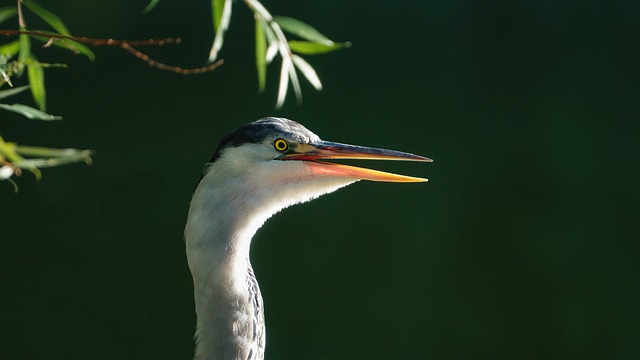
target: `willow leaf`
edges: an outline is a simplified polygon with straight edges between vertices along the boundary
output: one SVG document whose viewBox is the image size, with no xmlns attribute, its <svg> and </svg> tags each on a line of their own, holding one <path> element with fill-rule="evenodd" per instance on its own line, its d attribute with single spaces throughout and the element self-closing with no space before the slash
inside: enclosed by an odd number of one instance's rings
<svg viewBox="0 0 640 360">
<path fill-rule="evenodd" d="M 316 72 L 312 66 L 301 57 L 297 55 L 292 55 L 292 59 L 294 64 L 313 86 L 317 91 L 322 90 L 322 85 L 320 80 Z"/>
<path fill-rule="evenodd" d="M 231 16 L 232 4 L 232 0 L 224 0 L 224 6 L 220 14 L 220 18 L 218 21 L 218 26 L 215 27 L 215 36 L 213 44 L 210 52 L 209 61 L 212 62 L 216 60 L 219 52 L 222 47 L 224 39 L 224 34 L 228 28 Z M 215 19 L 216 15 L 214 13 L 214 23 L 216 22 Z M 211 0 L 214 1 L 223 1 L 223 0 Z M 220 6 L 214 4 L 211 5 Z"/>
<path fill-rule="evenodd" d="M 269 22 L 273 20 L 273 18 L 266 8 L 258 1 L 256 0 L 244 0 L 245 4 L 249 7 L 254 14 L 257 15 L 264 20 L 264 21 Z"/>
<path fill-rule="evenodd" d="M 147 5 L 143 11 L 144 13 L 148 13 L 154 9 L 155 7 L 159 2 L 159 0 L 151 0 L 148 5 Z"/>
<path fill-rule="evenodd" d="M 91 61 L 95 61 L 95 54 L 88 47 L 81 43 L 72 40 L 66 39 L 55 39 L 51 44 L 54 46 L 71 51 L 76 54 L 81 54 L 87 57 Z M 40 36 L 34 36 L 34 38 L 40 41 L 47 43 L 51 39 L 46 37 Z"/>
<path fill-rule="evenodd" d="M 306 41 L 298 41 L 292 40 L 288 42 L 289 46 L 292 51 L 300 54 L 311 55 L 322 54 L 335 51 L 341 49 L 346 48 L 351 46 L 351 42 L 337 43 L 330 43 L 332 44 L 314 42 Z"/>
<path fill-rule="evenodd" d="M 55 30 L 60 34 L 68 36 L 72 35 L 66 26 L 58 16 L 43 8 L 32 0 L 23 3 L 28 7 L 28 8 L 41 18 Z M 95 54 L 86 46 L 84 44 L 66 39 L 56 39 L 53 42 L 54 45 L 84 55 L 92 61 L 95 59 Z M 38 39 L 47 42 L 49 38 L 38 37 Z"/>
<path fill-rule="evenodd" d="M 256 64 L 259 86 L 259 91 L 263 92 L 265 88 L 266 78 L 266 73 L 267 61 L 266 57 L 267 47 L 267 43 L 266 36 L 263 29 L 263 26 L 257 16 L 255 16 L 256 55 Z"/>
<path fill-rule="evenodd" d="M 22 156 L 31 157 L 48 157 L 46 158 L 74 157 L 81 156 L 88 159 L 94 153 L 90 150 L 84 150 L 72 148 L 53 148 L 43 147 L 27 146 L 19 145 L 21 146 L 16 146 L 15 151 Z"/>
<path fill-rule="evenodd" d="M 22 86 L 0 91 L 0 99 L 15 95 L 29 88 L 28 84 L 27 86 Z"/>
<path fill-rule="evenodd" d="M 52 120 L 60 120 L 63 119 L 59 116 L 54 116 L 34 108 L 21 104 L 11 104 L 13 105 L 5 104 L 0 104 L 0 108 L 20 114 L 26 117 L 31 119 L 51 121 Z"/>
<path fill-rule="evenodd" d="M 66 26 L 58 16 L 43 8 L 32 0 L 28 1 L 24 1 L 23 4 L 48 24 L 59 33 L 63 35 L 70 36 L 71 34 Z"/>
<path fill-rule="evenodd" d="M 46 111 L 46 91 L 44 83 L 44 71 L 41 65 L 37 61 L 35 57 L 31 56 L 30 61 L 27 65 L 27 72 L 32 95 L 34 100 L 38 107 L 42 111 Z"/>
<path fill-rule="evenodd" d="M 214 28 L 214 32 L 217 32 L 219 28 L 224 10 L 225 0 L 211 0 L 212 12 L 212 16 Z"/>
<path fill-rule="evenodd" d="M 17 7 L 13 6 L 9 7 L 6 7 L 0 8 L 0 23 L 1 23 L 17 14 Z"/>
<path fill-rule="evenodd" d="M 284 103 L 286 96 L 288 88 L 289 76 L 288 77 L 289 72 L 289 68 L 293 66 L 289 58 L 283 58 L 280 76 L 279 88 L 276 105 L 276 108 L 281 108 Z"/>
<path fill-rule="evenodd" d="M 15 56 L 19 51 L 20 46 L 19 44 L 19 40 L 15 40 L 11 42 L 0 46 L 0 55 L 4 55 L 6 57 L 11 58 Z"/>
<path fill-rule="evenodd" d="M 31 47 L 30 38 L 28 35 L 22 34 L 19 37 L 19 45 L 18 58 L 18 62 L 24 65 L 26 61 L 27 62 L 31 55 L 30 51 Z M 17 71 L 17 75 L 20 76 L 22 75 L 25 66 L 20 66 Z M 26 28 L 20 27 L 20 31 L 26 31 Z"/>
<path fill-rule="evenodd" d="M 275 16 L 274 20 L 283 30 L 299 37 L 305 39 L 309 41 L 323 43 L 331 44 L 333 42 L 314 28 L 307 24 L 299 20 L 293 18 L 281 16 Z"/>
</svg>

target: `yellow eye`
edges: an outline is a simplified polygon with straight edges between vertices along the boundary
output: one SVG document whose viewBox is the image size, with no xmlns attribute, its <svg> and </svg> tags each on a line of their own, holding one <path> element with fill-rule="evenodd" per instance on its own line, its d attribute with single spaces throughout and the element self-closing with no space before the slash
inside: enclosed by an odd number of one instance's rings
<svg viewBox="0 0 640 360">
<path fill-rule="evenodd" d="M 275 149 L 281 152 L 283 152 L 287 150 L 288 148 L 288 144 L 285 140 L 281 139 L 277 139 L 274 143 L 274 145 Z"/>
</svg>

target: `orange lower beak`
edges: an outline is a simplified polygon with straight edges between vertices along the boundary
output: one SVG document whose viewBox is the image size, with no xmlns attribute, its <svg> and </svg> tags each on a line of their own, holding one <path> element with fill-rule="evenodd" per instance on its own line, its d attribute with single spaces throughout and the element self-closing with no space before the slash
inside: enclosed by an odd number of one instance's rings
<svg viewBox="0 0 640 360">
<path fill-rule="evenodd" d="M 385 182 L 424 182 L 428 179 L 402 175 L 347 165 L 318 161 L 322 159 L 357 159 L 380 160 L 398 160 L 409 161 L 432 162 L 432 160 L 422 156 L 391 150 L 366 147 L 329 142 L 323 142 L 313 144 L 303 144 L 298 146 L 294 152 L 282 155 L 280 160 L 293 160 L 304 161 L 310 167 L 311 171 L 314 175 L 320 175 L 354 178 L 360 180 L 380 181 Z"/>
</svg>

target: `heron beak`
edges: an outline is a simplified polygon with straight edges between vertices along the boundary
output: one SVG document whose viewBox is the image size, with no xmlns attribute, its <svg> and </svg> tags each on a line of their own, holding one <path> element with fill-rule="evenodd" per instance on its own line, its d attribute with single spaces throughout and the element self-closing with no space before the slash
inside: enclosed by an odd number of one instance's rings
<svg viewBox="0 0 640 360">
<path fill-rule="evenodd" d="M 293 152 L 284 155 L 279 158 L 282 160 L 295 160 L 304 161 L 309 167 L 313 175 L 324 175 L 353 178 L 353 179 L 387 182 L 424 182 L 428 181 L 427 179 L 396 174 L 369 169 L 346 165 L 319 161 L 323 159 L 355 159 L 378 160 L 390 160 L 432 162 L 431 159 L 421 156 L 408 153 L 391 150 L 367 147 L 323 141 L 322 142 L 311 144 L 301 144 L 296 147 Z"/>
</svg>

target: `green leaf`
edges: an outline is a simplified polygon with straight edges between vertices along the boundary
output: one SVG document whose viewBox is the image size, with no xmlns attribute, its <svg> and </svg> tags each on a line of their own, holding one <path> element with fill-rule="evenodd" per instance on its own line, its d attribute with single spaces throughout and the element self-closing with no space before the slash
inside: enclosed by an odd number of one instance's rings
<svg viewBox="0 0 640 360">
<path fill-rule="evenodd" d="M 307 24 L 299 20 L 293 18 L 280 16 L 274 16 L 274 21 L 285 31 L 300 37 L 309 41 L 330 44 L 334 43 L 332 41 L 323 35 L 314 28 Z"/>
<path fill-rule="evenodd" d="M 249 7 L 252 12 L 263 20 L 267 22 L 272 22 L 273 18 L 266 8 L 257 0 L 244 0 L 245 4 Z"/>
<path fill-rule="evenodd" d="M 45 9 L 40 6 L 32 0 L 28 1 L 24 1 L 23 4 L 48 24 L 54 29 L 61 34 L 65 35 L 70 36 L 71 34 L 66 26 L 58 16 Z"/>
<path fill-rule="evenodd" d="M 216 60 L 219 52 L 222 47 L 224 38 L 224 34 L 228 28 L 230 21 L 232 11 L 232 0 L 224 0 L 224 4 L 221 11 L 217 13 L 216 7 L 222 6 L 220 4 L 216 4 L 216 1 L 220 2 L 223 0 L 212 0 L 212 4 L 214 7 L 214 26 L 217 21 L 218 25 L 215 28 L 215 36 L 213 44 L 210 52 L 209 61 L 212 62 Z M 218 16 L 221 17 L 217 20 L 216 20 Z"/>
<path fill-rule="evenodd" d="M 211 0 L 212 12 L 212 16 L 214 27 L 214 32 L 218 33 L 217 32 L 219 28 L 224 10 L 225 0 Z"/>
<path fill-rule="evenodd" d="M 329 44 L 305 41 L 297 41 L 293 40 L 288 42 L 289 46 L 292 51 L 301 54 L 311 55 L 320 54 L 331 52 L 341 49 L 351 47 L 351 42 L 337 43 L 333 43 Z"/>
<path fill-rule="evenodd" d="M 154 9 L 155 7 L 159 2 L 159 0 L 151 0 L 144 10 L 143 11 L 144 13 L 148 13 Z"/>
<path fill-rule="evenodd" d="M 11 42 L 0 46 L 0 55 L 5 55 L 3 56 L 11 58 L 13 57 L 18 53 L 19 49 L 19 40 L 15 40 Z"/>
<path fill-rule="evenodd" d="M 19 189 L 17 183 L 12 179 L 10 178 L 6 180 L 13 186 L 14 192 L 14 193 L 18 193 L 19 191 Z"/>
<path fill-rule="evenodd" d="M 297 55 L 292 55 L 292 59 L 294 64 L 307 79 L 314 87 L 318 91 L 322 89 L 322 85 L 320 80 L 312 66 L 301 57 Z"/>
<path fill-rule="evenodd" d="M 289 78 L 290 68 L 293 67 L 292 63 L 290 58 L 283 58 L 280 76 L 279 88 L 277 97 L 276 108 L 280 109 L 283 105 L 287 94 Z"/>
<path fill-rule="evenodd" d="M 55 30 L 62 35 L 71 36 L 70 32 L 66 26 L 58 16 L 43 8 L 32 0 L 23 3 L 28 7 L 28 8 L 41 18 Z M 54 39 L 53 44 L 62 48 L 65 48 L 74 52 L 79 53 L 84 55 L 92 61 L 96 58 L 94 54 L 86 45 L 66 39 Z M 38 39 L 47 42 L 49 38 L 38 37 Z"/>
<path fill-rule="evenodd" d="M 63 118 L 59 116 L 54 116 L 34 108 L 21 104 L 11 104 L 13 105 L 5 104 L 0 104 L 0 108 L 20 114 L 26 117 L 31 119 L 51 121 L 52 120 L 60 120 Z"/>
<path fill-rule="evenodd" d="M 88 158 L 94 153 L 90 150 L 84 150 L 72 148 L 51 148 L 45 147 L 25 146 L 21 145 L 15 147 L 15 152 L 23 156 L 30 157 L 45 157 L 50 158 L 57 157 L 55 158 L 68 157 L 83 157 Z"/>
<path fill-rule="evenodd" d="M 266 70 L 267 62 L 266 58 L 267 44 L 266 36 L 263 29 L 261 22 L 256 15 L 255 20 L 256 51 L 256 63 L 259 85 L 259 91 L 263 92 L 265 88 L 266 78 Z"/>
<path fill-rule="evenodd" d="M 28 84 L 27 86 L 25 86 L 17 87 L 1 91 L 0 92 L 0 99 L 15 95 L 29 88 Z"/>
<path fill-rule="evenodd" d="M 0 8 L 0 23 L 1 23 L 17 14 L 17 9 L 16 5 L 11 7 L 6 7 Z"/>
<path fill-rule="evenodd" d="M 59 158 L 35 159 L 27 159 L 13 163 L 16 167 L 28 169 L 33 172 L 34 170 L 38 171 L 37 168 L 45 168 L 52 167 L 74 163 L 81 162 L 90 163 L 91 159 L 84 155 L 78 155 L 76 156 L 71 156 Z M 36 177 L 40 177 L 40 175 L 36 175 Z"/>
<path fill-rule="evenodd" d="M 27 70 L 29 82 L 31 88 L 31 92 L 34 100 L 40 110 L 45 111 L 46 109 L 46 91 L 44 83 L 44 71 L 41 64 L 38 63 L 35 57 L 31 56 L 31 62 L 27 64 Z"/>
<path fill-rule="evenodd" d="M 22 33 L 19 37 L 19 45 L 18 62 L 24 65 L 31 55 L 30 50 L 30 37 Z M 21 76 L 23 72 L 24 66 L 20 66 L 20 67 L 17 71 L 17 76 Z M 21 31 L 25 31 L 27 29 L 21 26 L 20 29 Z"/>
<path fill-rule="evenodd" d="M 51 44 L 54 46 L 62 48 L 73 52 L 76 54 L 81 54 L 87 57 L 91 61 L 95 61 L 95 54 L 88 47 L 81 43 L 72 40 L 66 39 L 58 39 L 54 38 Z M 34 36 L 34 38 L 45 43 L 47 43 L 51 38 L 40 36 Z"/>
</svg>

